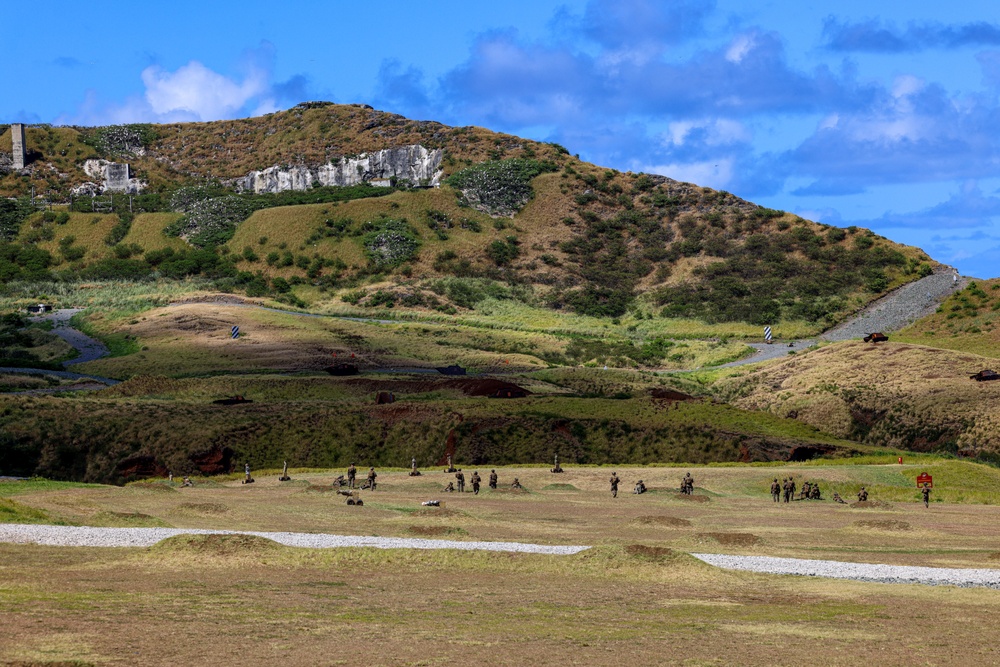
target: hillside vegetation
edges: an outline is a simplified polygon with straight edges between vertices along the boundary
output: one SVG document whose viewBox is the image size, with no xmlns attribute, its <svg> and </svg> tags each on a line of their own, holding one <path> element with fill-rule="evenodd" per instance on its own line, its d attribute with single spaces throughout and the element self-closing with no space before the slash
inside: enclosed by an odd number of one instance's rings
<svg viewBox="0 0 1000 667">
<path fill-rule="evenodd" d="M 138 197 L 78 197 L 68 211 L 35 212 L 26 199 L 0 200 L 0 233 L 10 241 L 0 247 L 0 280 L 127 280 L 203 278 L 215 281 L 217 289 L 271 297 L 299 307 L 329 309 L 343 303 L 359 309 L 393 309 L 423 316 L 474 313 L 485 300 L 513 302 L 526 307 L 607 319 L 700 321 L 703 335 L 720 323 L 773 324 L 810 333 L 823 329 L 887 290 L 931 271 L 933 262 L 918 249 L 899 246 L 860 228 L 838 229 L 754 205 L 730 194 L 647 174 L 622 173 L 582 162 L 560 146 L 530 141 L 478 128 L 452 128 L 436 123 L 410 120 L 361 106 L 308 103 L 287 111 L 256 118 L 208 123 L 77 128 L 29 127 L 28 144 L 36 152 L 26 173 L 0 175 L 0 193 L 22 197 L 32 189 L 56 201 L 67 200 L 71 188 L 89 179 L 80 166 L 88 157 L 127 161 L 149 188 Z M 273 165 L 318 165 L 343 156 L 413 144 L 444 151 L 442 188 L 326 187 L 267 195 L 235 194 L 231 180 Z"/>
</svg>

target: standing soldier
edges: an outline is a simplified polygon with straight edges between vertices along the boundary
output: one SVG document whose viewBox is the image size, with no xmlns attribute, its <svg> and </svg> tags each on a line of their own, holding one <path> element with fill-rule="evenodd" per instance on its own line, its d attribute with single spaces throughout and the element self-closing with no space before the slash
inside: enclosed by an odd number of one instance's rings
<svg viewBox="0 0 1000 667">
<path fill-rule="evenodd" d="M 455 474 L 457 482 L 457 490 L 460 492 L 464 492 L 465 484 L 465 479 L 464 475 L 461 471 L 461 468 Z"/>
<path fill-rule="evenodd" d="M 783 500 L 786 504 L 790 501 L 790 497 L 791 493 L 790 488 L 790 482 L 788 478 L 784 478 L 782 486 L 783 496 Z"/>
<path fill-rule="evenodd" d="M 929 496 L 932 490 L 926 486 L 922 488 L 922 493 L 923 501 L 925 505 L 925 509 L 929 507 Z"/>
<path fill-rule="evenodd" d="M 498 477 L 495 470 L 491 470 L 491 473 L 489 477 L 489 487 L 494 490 L 497 489 L 498 481 Z"/>
<path fill-rule="evenodd" d="M 249 462 L 245 463 L 245 478 L 244 482 L 245 484 L 250 482 L 251 480 L 251 474 L 250 467 Z"/>
<path fill-rule="evenodd" d="M 472 485 L 474 494 L 478 495 L 480 489 L 481 479 L 477 470 L 471 478 Z"/>
<path fill-rule="evenodd" d="M 348 485 L 350 489 L 354 489 L 357 471 L 354 463 L 352 462 L 347 469 L 347 473 Z"/>
<path fill-rule="evenodd" d="M 370 489 L 370 490 L 374 491 L 376 488 L 376 481 L 377 475 L 375 471 L 374 467 L 370 467 L 367 477 L 367 483 Z"/>
<path fill-rule="evenodd" d="M 793 477 L 792 479 L 790 476 L 789 480 L 790 492 L 789 491 L 790 500 L 794 498 L 797 487 Z"/>
<path fill-rule="evenodd" d="M 613 472 L 610 479 L 611 491 L 613 498 L 617 497 L 619 482 L 620 484 L 620 480 L 618 477 L 616 472 Z"/>
<path fill-rule="evenodd" d="M 775 477 L 771 486 L 771 494 L 773 502 L 777 503 L 779 500 L 781 492 L 781 487 L 776 478 Z"/>
</svg>

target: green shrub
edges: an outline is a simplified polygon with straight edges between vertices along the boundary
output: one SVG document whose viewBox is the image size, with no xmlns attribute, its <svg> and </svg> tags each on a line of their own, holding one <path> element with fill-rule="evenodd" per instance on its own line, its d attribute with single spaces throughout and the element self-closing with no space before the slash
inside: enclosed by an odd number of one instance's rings
<svg viewBox="0 0 1000 667">
<path fill-rule="evenodd" d="M 414 231 L 404 219 L 398 219 L 383 218 L 372 222 L 365 223 L 362 228 L 363 233 L 362 242 L 371 266 L 377 270 L 382 270 L 394 267 L 417 256 L 420 243 Z"/>
<path fill-rule="evenodd" d="M 446 182 L 458 191 L 460 204 L 471 207 L 493 216 L 513 216 L 534 196 L 530 181 L 540 174 L 557 170 L 557 166 L 552 163 L 535 160 L 515 158 L 506 160 L 492 161 L 478 164 L 463 170 L 449 177 Z"/>
<path fill-rule="evenodd" d="M 498 266 L 507 266 L 520 255 L 517 238 L 509 235 L 505 240 L 495 240 L 488 245 L 486 249 L 487 256 Z"/>
</svg>

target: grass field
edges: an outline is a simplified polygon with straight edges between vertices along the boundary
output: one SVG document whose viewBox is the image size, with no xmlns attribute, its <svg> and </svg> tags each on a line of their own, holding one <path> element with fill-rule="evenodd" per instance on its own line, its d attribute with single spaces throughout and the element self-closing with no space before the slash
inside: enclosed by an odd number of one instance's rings
<svg viewBox="0 0 1000 667">
<path fill-rule="evenodd" d="M 964 289 L 945 300 L 935 313 L 918 321 L 894 335 L 893 340 L 969 353 L 996 359 L 1000 357 L 1000 279 L 972 282 Z"/>
<path fill-rule="evenodd" d="M 37 482 L 0 484 L 0 510 L 13 502 L 36 521 L 102 525 L 309 531 L 349 534 L 592 545 L 578 556 L 359 549 L 315 550 L 289 548 L 252 537 L 177 537 L 147 549 L 101 549 L 0 545 L 0 660 L 35 663 L 116 664 L 236 663 L 257 656 L 291 665 L 352 664 L 430 665 L 468 659 L 485 664 L 618 664 L 759 665 L 790 664 L 789 655 L 822 655 L 824 665 L 912 664 L 914 651 L 926 651 L 926 664 L 996 661 L 993 626 L 1000 599 L 994 590 L 852 582 L 724 571 L 699 563 L 686 552 L 715 552 L 954 567 L 994 567 L 1000 555 L 990 526 L 1000 517 L 997 469 L 923 456 L 900 466 L 817 461 L 809 465 L 615 469 L 628 487 L 642 477 L 651 492 L 611 499 L 606 486 L 611 467 L 571 467 L 560 476 L 541 468 L 499 468 L 501 491 L 450 495 L 439 491 L 451 476 L 433 469 L 414 479 L 401 470 L 381 470 L 379 491 L 363 492 L 364 508 L 349 507 L 326 487 L 335 471 L 291 472 L 293 482 L 279 483 L 276 471 L 255 471 L 256 485 L 244 486 L 234 479 L 181 489 L 160 482 L 64 488 Z M 825 495 L 868 487 L 877 506 L 864 508 L 810 500 L 774 505 L 766 494 L 770 478 L 787 476 L 818 481 Z M 911 479 L 921 470 L 933 473 L 936 487 L 930 509 L 918 504 Z M 681 499 L 673 490 L 687 469 L 696 477 L 695 496 Z M 528 490 L 522 494 L 502 490 L 516 475 Z M 443 499 L 442 508 L 420 508 L 420 500 Z"/>
</svg>

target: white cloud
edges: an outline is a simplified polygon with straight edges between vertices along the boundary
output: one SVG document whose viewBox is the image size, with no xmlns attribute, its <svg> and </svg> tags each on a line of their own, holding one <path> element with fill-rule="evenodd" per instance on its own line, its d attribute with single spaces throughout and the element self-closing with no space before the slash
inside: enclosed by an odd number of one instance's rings
<svg viewBox="0 0 1000 667">
<path fill-rule="evenodd" d="M 740 63 L 756 44 L 756 38 L 752 35 L 746 34 L 737 36 L 733 41 L 727 50 L 725 56 L 726 60 L 732 63 Z"/>
<path fill-rule="evenodd" d="M 266 92 L 268 84 L 266 73 L 257 69 L 252 69 L 245 79 L 239 82 L 213 71 L 197 61 L 192 61 L 173 72 L 165 71 L 158 66 L 150 66 L 143 71 L 141 77 L 146 89 L 144 97 L 151 110 L 157 117 L 188 113 L 203 121 L 225 118 L 240 110 L 252 99 Z"/>
<path fill-rule="evenodd" d="M 734 174 L 734 160 L 730 158 L 723 158 L 711 161 L 682 162 L 660 165 L 652 165 L 644 167 L 641 171 L 665 176 L 679 181 L 692 183 L 717 189 L 724 189 L 732 182 Z"/>
</svg>

